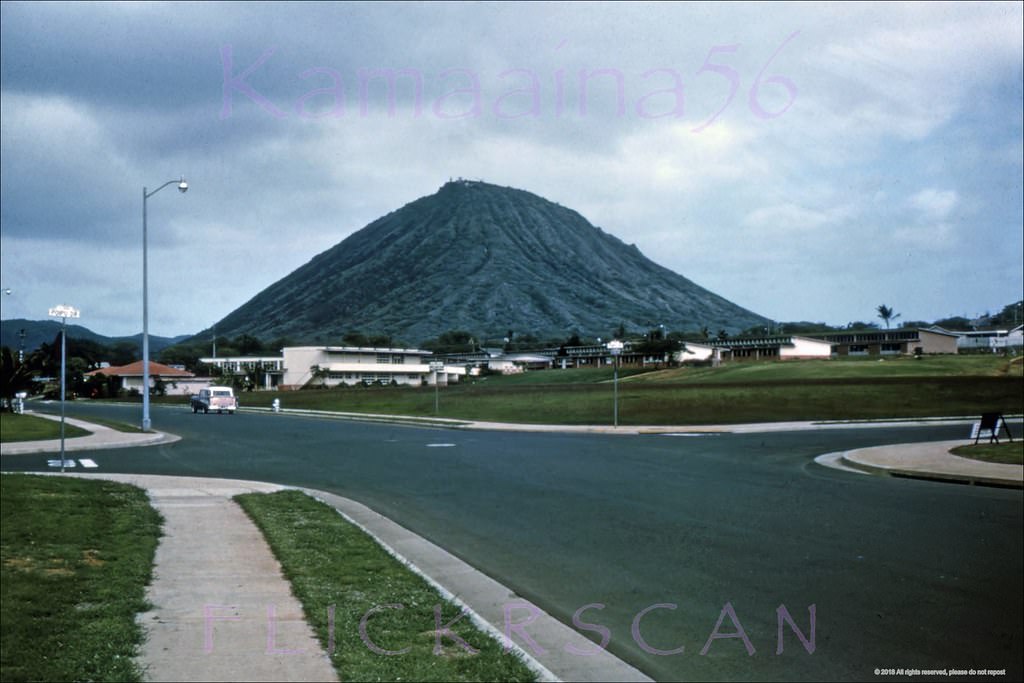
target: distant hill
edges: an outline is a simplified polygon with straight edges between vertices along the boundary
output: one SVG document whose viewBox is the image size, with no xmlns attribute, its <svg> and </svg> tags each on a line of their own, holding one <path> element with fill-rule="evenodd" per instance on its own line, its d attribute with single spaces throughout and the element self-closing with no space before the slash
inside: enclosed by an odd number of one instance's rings
<svg viewBox="0 0 1024 683">
<path fill-rule="evenodd" d="M 61 327 L 60 323 L 53 320 L 33 321 L 25 319 L 0 320 L 0 346 L 6 346 L 16 351 L 21 343 L 20 331 L 25 330 L 24 349 L 27 354 L 45 343 L 51 343 L 56 339 Z M 142 334 L 124 337 L 108 337 L 94 332 L 80 325 L 68 324 L 67 329 L 68 338 L 92 341 L 108 346 L 125 342 L 135 343 L 139 349 L 139 357 L 141 358 Z M 154 353 L 188 338 L 189 334 L 171 338 L 150 335 L 150 351 Z"/>
<path fill-rule="evenodd" d="M 375 221 L 270 286 L 214 325 L 219 336 L 252 335 L 264 340 L 282 337 L 308 342 L 337 343 L 345 332 L 381 333 L 414 345 L 450 329 L 464 329 L 483 338 L 501 338 L 509 331 L 563 339 L 573 333 L 606 337 L 622 324 L 629 330 L 646 330 L 662 324 L 670 331 L 706 327 L 732 333 L 766 322 L 765 318 L 730 302 L 647 258 L 638 249 L 595 227 L 576 212 L 525 191 L 485 183 L 458 180 L 446 183 L 437 193 L 419 199 Z"/>
</svg>

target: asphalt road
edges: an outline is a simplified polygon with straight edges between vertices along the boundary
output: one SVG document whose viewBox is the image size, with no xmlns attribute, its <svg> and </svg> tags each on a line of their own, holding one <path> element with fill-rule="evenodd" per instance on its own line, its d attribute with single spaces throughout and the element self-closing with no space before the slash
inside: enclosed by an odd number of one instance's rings
<svg viewBox="0 0 1024 683">
<path fill-rule="evenodd" d="M 263 414 L 197 415 L 182 409 L 153 407 L 153 426 L 184 437 L 168 446 L 91 452 L 101 471 L 242 478 L 313 487 L 356 499 L 452 552 L 568 623 L 579 609 L 592 604 L 578 619 L 608 628 L 610 650 L 659 680 L 882 680 L 902 677 L 875 673 L 875 669 L 1007 669 L 997 680 L 1022 679 L 1022 605 L 1024 601 L 1024 508 L 1021 491 L 849 474 L 814 465 L 812 457 L 825 452 L 879 444 L 964 438 L 964 426 L 868 429 L 755 435 L 669 436 L 601 436 L 457 431 Z M 777 654 L 778 607 L 784 604 L 796 625 L 809 637 L 809 606 L 815 605 L 815 651 L 809 654 L 791 628 L 783 627 L 784 652 Z M 133 421 L 140 408 L 81 404 L 69 408 L 72 417 L 103 416 Z M 4 456 L 3 470 L 46 470 L 46 455 Z M 639 643 L 631 631 L 635 616 L 653 606 L 639 620 Z"/>
</svg>

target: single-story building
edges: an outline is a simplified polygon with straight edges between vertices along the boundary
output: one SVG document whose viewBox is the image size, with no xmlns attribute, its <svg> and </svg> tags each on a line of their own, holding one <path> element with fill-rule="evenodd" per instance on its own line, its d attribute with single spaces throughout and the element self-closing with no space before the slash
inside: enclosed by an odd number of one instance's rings
<svg viewBox="0 0 1024 683">
<path fill-rule="evenodd" d="M 1024 325 L 1007 330 L 992 329 L 988 330 L 954 331 L 947 330 L 938 326 L 929 327 L 927 331 L 951 334 L 957 335 L 957 348 L 962 351 L 971 351 L 982 350 L 995 352 L 1024 347 Z"/>
<path fill-rule="evenodd" d="M 516 374 L 531 370 L 537 370 L 550 369 L 552 365 L 552 359 L 548 356 L 530 353 L 504 353 L 489 358 L 486 365 L 490 371 L 505 374 Z"/>
<path fill-rule="evenodd" d="M 829 359 L 832 353 L 832 344 L 824 340 L 801 336 L 783 335 L 761 337 L 742 337 L 708 342 L 709 346 L 719 350 L 723 360 L 776 360 L 799 359 Z"/>
<path fill-rule="evenodd" d="M 604 343 L 586 345 L 555 347 L 543 349 L 539 353 L 551 358 L 553 367 L 561 369 L 609 366 L 614 363 L 614 357 Z M 619 366 L 642 367 L 660 367 L 666 365 L 669 360 L 669 353 L 646 353 L 636 349 L 642 342 L 623 341 L 623 347 L 618 357 Z"/>
<path fill-rule="evenodd" d="M 207 377 L 197 377 L 192 373 L 181 369 L 150 361 L 149 365 L 150 385 L 151 390 L 157 386 L 158 381 L 163 383 L 164 390 L 167 395 L 188 395 L 196 393 L 201 389 L 210 386 L 212 380 Z M 142 393 L 143 388 L 144 368 L 142 360 L 122 366 L 104 367 L 85 374 L 90 377 L 101 375 L 121 378 L 121 388 L 127 391 L 135 391 Z"/>
<path fill-rule="evenodd" d="M 892 330 L 854 330 L 812 335 L 816 338 L 830 342 L 833 346 L 833 352 L 840 356 L 941 354 L 957 354 L 957 335 L 951 332 L 920 328 L 903 328 Z"/>
<path fill-rule="evenodd" d="M 721 349 L 715 347 L 709 343 L 695 342 L 686 341 L 681 350 L 673 353 L 673 359 L 676 363 L 683 364 L 690 362 L 700 362 L 721 360 Z"/>
<path fill-rule="evenodd" d="M 417 386 L 434 384 L 435 376 L 438 384 L 445 385 L 458 382 L 459 378 L 466 375 L 466 366 L 444 364 L 442 370 L 436 373 L 431 368 L 432 352 L 418 349 L 354 347 L 310 346 L 306 347 L 287 347 L 283 349 L 283 372 L 280 389 L 298 389 L 310 383 L 332 386 L 379 383 Z"/>
</svg>

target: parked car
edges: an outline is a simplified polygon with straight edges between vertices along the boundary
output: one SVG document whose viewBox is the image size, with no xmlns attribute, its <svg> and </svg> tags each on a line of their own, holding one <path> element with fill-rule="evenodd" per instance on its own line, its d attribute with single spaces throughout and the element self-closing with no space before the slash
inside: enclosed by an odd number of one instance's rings
<svg viewBox="0 0 1024 683">
<path fill-rule="evenodd" d="M 199 393 L 191 397 L 190 402 L 193 413 L 203 412 L 208 413 L 213 409 L 219 414 L 225 412 L 233 415 L 238 406 L 238 401 L 231 387 L 221 386 L 212 386 L 208 388 L 201 389 Z"/>
</svg>

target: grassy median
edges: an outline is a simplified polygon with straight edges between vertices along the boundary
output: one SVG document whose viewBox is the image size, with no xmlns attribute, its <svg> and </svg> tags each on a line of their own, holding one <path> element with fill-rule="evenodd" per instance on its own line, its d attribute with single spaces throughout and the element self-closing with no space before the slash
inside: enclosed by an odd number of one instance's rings
<svg viewBox="0 0 1024 683">
<path fill-rule="evenodd" d="M 303 606 L 307 618 L 343 681 L 381 680 L 452 681 L 535 681 L 535 675 L 513 654 L 505 652 L 502 645 L 475 627 L 457 606 L 443 599 L 437 591 L 380 547 L 372 538 L 342 518 L 334 509 L 296 490 L 269 494 L 244 494 L 235 498 L 262 531 Z M 440 636 L 434 611 L 440 609 Z M 454 636 L 443 633 L 446 624 Z"/>
<path fill-rule="evenodd" d="M 955 447 L 950 452 L 955 455 L 976 460 L 1001 464 L 1014 464 L 1019 465 L 1024 464 L 1024 441 L 1018 439 L 1012 442 L 1006 441 L 1004 436 L 1004 442 L 997 444 L 980 443 Z"/>
<path fill-rule="evenodd" d="M 141 489 L 114 482 L 61 477 L 6 474 L 0 477 L 0 496 L 4 502 L 0 522 L 0 621 L 3 625 L 0 637 L 0 678 L 4 681 L 139 681 L 142 675 L 134 660 L 144 635 L 135 621 L 136 614 L 146 610 L 145 589 L 150 580 L 161 520 Z"/>
</svg>

